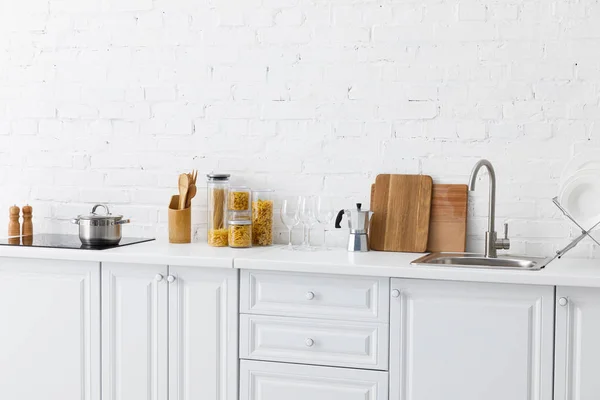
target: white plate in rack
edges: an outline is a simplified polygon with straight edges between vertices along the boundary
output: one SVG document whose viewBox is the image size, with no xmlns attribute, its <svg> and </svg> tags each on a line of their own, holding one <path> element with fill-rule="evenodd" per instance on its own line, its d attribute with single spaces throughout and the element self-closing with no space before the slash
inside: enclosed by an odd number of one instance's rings
<svg viewBox="0 0 600 400">
<path fill-rule="evenodd" d="M 600 149 L 596 148 L 589 148 L 591 149 L 586 149 L 574 155 L 566 165 L 561 174 L 561 178 L 560 182 L 562 187 L 564 188 L 567 182 L 572 178 L 578 174 L 578 172 L 590 170 L 600 170 Z"/>
<path fill-rule="evenodd" d="M 592 227 L 596 222 L 600 221 L 600 169 L 587 169 L 578 172 L 564 183 L 559 197 L 561 205 L 570 213 L 572 217 L 576 220 L 586 229 Z"/>
</svg>

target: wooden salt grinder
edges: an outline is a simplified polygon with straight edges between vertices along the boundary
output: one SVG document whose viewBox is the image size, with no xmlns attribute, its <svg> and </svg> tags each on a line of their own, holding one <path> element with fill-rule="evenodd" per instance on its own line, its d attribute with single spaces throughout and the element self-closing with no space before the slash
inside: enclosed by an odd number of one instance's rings
<svg viewBox="0 0 600 400">
<path fill-rule="evenodd" d="M 32 213 L 32 207 L 29 205 L 27 205 L 22 208 L 23 214 L 22 235 L 25 236 L 29 236 L 33 235 Z"/>
<path fill-rule="evenodd" d="M 9 219 L 8 232 L 8 236 L 20 236 L 21 233 L 19 219 L 20 208 L 15 205 L 9 208 Z"/>
</svg>

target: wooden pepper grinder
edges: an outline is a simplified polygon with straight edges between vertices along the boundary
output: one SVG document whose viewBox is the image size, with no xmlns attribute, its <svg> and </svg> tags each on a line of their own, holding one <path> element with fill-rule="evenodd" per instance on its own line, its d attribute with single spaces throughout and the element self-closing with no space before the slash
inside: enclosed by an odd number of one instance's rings
<svg viewBox="0 0 600 400">
<path fill-rule="evenodd" d="M 29 205 L 27 205 L 22 208 L 23 214 L 22 235 L 23 236 L 29 236 L 33 235 L 32 213 L 32 207 Z"/>
<path fill-rule="evenodd" d="M 32 212 L 32 207 L 29 205 L 27 205 L 22 208 L 23 213 L 22 236 L 22 241 L 23 245 L 31 245 L 33 241 L 33 235 Z"/>
<path fill-rule="evenodd" d="M 13 238 L 8 238 L 9 244 L 20 244 L 20 226 L 19 219 L 20 209 L 15 205 L 9 208 L 9 215 L 8 236 Z"/>
</svg>

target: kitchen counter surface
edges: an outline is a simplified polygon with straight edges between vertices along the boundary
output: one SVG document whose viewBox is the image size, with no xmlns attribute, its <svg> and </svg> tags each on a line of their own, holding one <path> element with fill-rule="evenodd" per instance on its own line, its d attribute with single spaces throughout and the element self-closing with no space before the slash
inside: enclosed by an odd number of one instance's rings
<svg viewBox="0 0 600 400">
<path fill-rule="evenodd" d="M 103 251 L 0 246 L 0 257 L 131 263 L 142 264 L 158 264 L 188 266 L 300 272 L 423 279 L 506 283 L 565 286 L 594 287 L 600 288 L 600 260 L 568 258 L 553 261 L 541 271 L 528 271 L 426 266 L 417 266 L 409 264 L 424 254 L 417 253 L 400 253 L 382 252 L 354 253 L 341 249 L 309 251 L 287 251 L 284 246 L 246 249 L 214 248 L 204 243 L 180 244 L 170 244 L 165 241 L 153 241 Z"/>
<path fill-rule="evenodd" d="M 233 268 L 233 259 L 242 255 L 249 256 L 264 252 L 267 248 L 236 249 L 211 247 L 204 243 L 180 244 L 171 244 L 165 241 L 157 240 L 110 249 L 101 250 L 64 249 L 24 247 L 20 246 L 0 246 L 0 257 L 30 258 L 84 261 L 113 262 L 144 264 L 159 264 L 185 266 Z"/>
<path fill-rule="evenodd" d="M 236 257 L 234 264 L 236 268 L 245 269 L 285 271 L 372 276 L 441 280 L 486 282 L 586 287 L 600 287 L 600 259 L 586 259 L 566 258 L 554 260 L 542 270 L 534 271 L 424 266 L 411 265 L 410 262 L 424 255 L 420 253 L 400 253 L 382 252 L 354 253 L 341 249 L 308 252 L 300 251 L 289 251 L 279 246 L 254 255 L 244 253 Z"/>
</svg>

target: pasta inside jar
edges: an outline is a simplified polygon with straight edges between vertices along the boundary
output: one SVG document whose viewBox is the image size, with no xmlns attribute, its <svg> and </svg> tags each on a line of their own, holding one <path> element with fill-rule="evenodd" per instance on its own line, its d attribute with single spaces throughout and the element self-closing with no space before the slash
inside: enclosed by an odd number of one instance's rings
<svg viewBox="0 0 600 400">
<path fill-rule="evenodd" d="M 252 246 L 252 228 L 251 221 L 243 220 L 230 221 L 228 230 L 229 234 L 228 237 L 229 247 L 236 248 L 246 248 Z"/>
<path fill-rule="evenodd" d="M 259 200 L 261 199 L 252 202 L 252 244 L 258 246 L 268 246 L 273 244 L 273 200 Z"/>
<path fill-rule="evenodd" d="M 225 227 L 224 229 L 213 229 L 209 230 L 208 235 L 208 244 L 214 247 L 228 247 L 228 231 Z"/>
<path fill-rule="evenodd" d="M 250 209 L 250 193 L 249 189 L 245 188 L 232 188 L 229 193 L 228 198 L 228 209 L 235 211 L 242 211 Z"/>
</svg>

